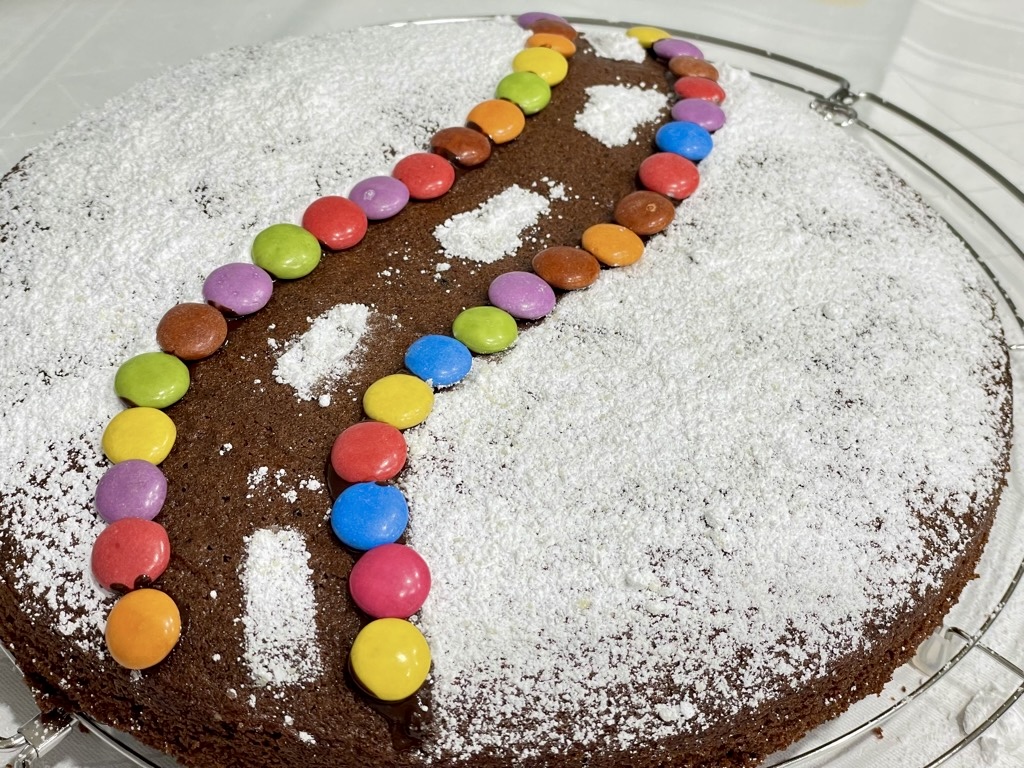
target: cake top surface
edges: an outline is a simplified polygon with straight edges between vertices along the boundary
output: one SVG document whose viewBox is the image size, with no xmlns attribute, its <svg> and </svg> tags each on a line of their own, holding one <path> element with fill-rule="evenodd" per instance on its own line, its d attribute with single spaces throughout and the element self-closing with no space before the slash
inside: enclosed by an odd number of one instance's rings
<svg viewBox="0 0 1024 768">
<path fill-rule="evenodd" d="M 756 705 L 792 681 L 819 674 L 844 652 L 869 642 L 864 627 L 900 611 L 906 596 L 930 589 L 956 556 L 973 508 L 992 490 L 1002 455 L 994 381 L 1005 355 L 983 277 L 949 230 L 865 150 L 741 72 L 724 68 L 729 123 L 715 136 L 715 152 L 701 164 L 701 188 L 635 267 L 607 273 L 588 291 L 570 295 L 501 359 L 476 359 L 470 379 L 438 397 L 429 422 L 409 432 L 410 466 L 401 483 L 413 509 L 410 541 L 432 565 L 435 588 L 418 621 L 435 653 L 431 707 L 442 729 L 440 753 L 466 755 L 509 743 L 521 754 L 577 743 L 623 748 Z M 253 235 L 274 222 L 295 220 L 310 200 L 389 169 L 490 94 L 524 37 L 509 21 L 382 29 L 224 52 L 150 82 L 65 130 L 28 158 L 0 186 L 0 247 L 4 252 L 0 480 L 4 536 L 16 539 L 27 564 L 15 577 L 28 615 L 54 617 L 56 631 L 85 653 L 101 655 L 101 629 L 110 599 L 88 575 L 89 550 L 102 523 L 92 509 L 92 491 L 105 466 L 99 444 L 101 429 L 121 407 L 110 386 L 119 363 L 154 347 L 153 330 L 168 305 L 198 299 L 204 275 L 227 261 L 246 261 Z M 224 609 L 245 625 L 243 656 L 253 680 L 281 691 L 319 676 L 317 605 L 302 599 L 318 566 L 286 519 L 275 529 L 254 526 L 238 575 L 248 602 Z M 283 338 L 266 327 L 278 378 L 252 382 L 254 389 L 284 386 L 315 409 L 349 397 L 342 373 L 393 320 L 368 305 L 341 305 L 310 322 L 343 339 L 334 359 L 312 334 Z M 481 233 L 483 218 L 513 224 L 490 240 L 466 242 L 455 216 L 435 233 L 437 274 L 457 274 L 493 259 L 510 233 L 512 250 L 529 245 L 530 228 L 576 192 L 555 177 L 540 177 L 534 187 L 501 189 L 462 232 Z M 271 495 L 329 506 L 320 466 L 301 474 L 254 462 L 245 491 L 257 503 Z M 655 89 L 608 87 L 589 96 L 594 108 L 656 114 L 667 102 Z M 592 139 L 611 145 L 631 125 L 583 123 Z M 260 597 L 259 584 L 284 587 L 273 602 Z M 365 50 L 388 49 L 367 69 Z M 552 729 L 551 718 L 567 711 L 575 718 Z M 609 41 L 608 56 L 636 53 Z M 923 510 L 937 507 L 947 514 L 924 521 Z M 289 658 L 296 643 L 315 650 Z"/>
</svg>

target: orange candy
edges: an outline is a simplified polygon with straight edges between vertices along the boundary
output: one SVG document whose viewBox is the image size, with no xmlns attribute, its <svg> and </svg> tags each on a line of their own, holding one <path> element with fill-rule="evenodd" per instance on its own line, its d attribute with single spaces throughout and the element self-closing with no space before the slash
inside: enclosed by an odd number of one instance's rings
<svg viewBox="0 0 1024 768">
<path fill-rule="evenodd" d="M 582 247 L 605 265 L 614 267 L 632 264 L 640 259 L 644 251 L 644 244 L 639 236 L 624 226 L 608 223 L 600 223 L 589 227 L 582 235 Z"/>
<path fill-rule="evenodd" d="M 181 623 L 179 610 L 173 600 L 161 591 L 146 588 L 127 593 L 117 601 L 108 616 L 105 637 L 108 650 L 116 662 L 129 669 L 143 669 L 156 665 L 168 655 L 180 637 Z"/>
<path fill-rule="evenodd" d="M 492 99 L 480 103 L 473 108 L 468 115 L 467 122 L 485 134 L 496 144 L 502 144 L 517 138 L 525 128 L 525 116 L 520 108 L 512 102 L 502 99 Z"/>
<path fill-rule="evenodd" d="M 567 58 L 572 57 L 576 51 L 576 47 L 573 41 L 562 35 L 558 34 L 540 32 L 534 34 L 526 40 L 526 47 L 540 47 L 549 48 L 561 54 Z"/>
</svg>

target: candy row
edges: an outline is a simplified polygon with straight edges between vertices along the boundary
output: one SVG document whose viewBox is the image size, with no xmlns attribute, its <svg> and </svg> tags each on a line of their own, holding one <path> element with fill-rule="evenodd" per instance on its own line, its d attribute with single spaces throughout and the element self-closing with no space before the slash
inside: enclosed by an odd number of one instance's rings
<svg viewBox="0 0 1024 768">
<path fill-rule="evenodd" d="M 713 148 L 710 133 L 723 125 L 722 94 L 715 100 L 683 97 L 674 107 L 673 120 L 659 130 L 654 141 L 659 150 L 641 164 L 637 176 L 644 189 L 625 196 L 614 209 L 615 223 L 597 223 L 583 232 L 581 247 L 555 246 L 540 251 L 532 259 L 533 272 L 513 271 L 497 276 L 488 288 L 489 305 L 464 309 L 452 323 L 452 337 L 432 335 L 416 340 L 406 353 L 405 366 L 414 375 L 395 373 L 373 383 L 364 394 L 363 409 L 371 421 L 358 423 L 338 435 L 330 459 L 339 477 L 353 484 L 338 496 L 330 515 L 337 538 L 350 547 L 364 552 L 351 573 L 350 591 L 356 604 L 373 619 L 357 636 L 350 655 L 350 668 L 356 681 L 373 697 L 392 702 L 412 696 L 426 680 L 430 665 L 429 646 L 420 631 L 406 619 L 420 609 L 429 591 L 430 575 L 426 563 L 411 548 L 395 543 L 405 531 L 409 513 L 406 499 L 395 486 L 380 484 L 394 479 L 404 466 L 407 452 L 401 431 L 421 423 L 430 415 L 434 400 L 433 387 L 450 387 L 470 372 L 473 353 L 488 354 L 504 351 L 518 340 L 518 320 L 538 320 L 553 311 L 557 290 L 582 289 L 596 282 L 603 267 L 619 267 L 634 263 L 644 254 L 644 237 L 664 230 L 676 215 L 674 203 L 692 195 L 700 180 L 696 164 Z M 635 28 L 628 31 L 649 49 L 656 40 L 672 71 L 682 79 L 706 80 L 717 87 L 717 72 L 696 47 L 653 28 Z M 519 17 L 520 24 L 566 40 L 576 31 L 561 17 L 536 13 Z"/>
</svg>

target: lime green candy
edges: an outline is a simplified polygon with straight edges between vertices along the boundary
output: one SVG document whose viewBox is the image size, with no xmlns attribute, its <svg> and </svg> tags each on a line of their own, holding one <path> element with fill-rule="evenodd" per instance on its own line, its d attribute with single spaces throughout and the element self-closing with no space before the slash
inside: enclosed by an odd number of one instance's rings
<svg viewBox="0 0 1024 768">
<path fill-rule="evenodd" d="M 516 104 L 527 115 L 535 114 L 545 108 L 551 100 L 551 89 L 547 82 L 540 76 L 531 71 L 522 71 L 510 74 L 503 78 L 498 84 L 495 95 L 500 99 L 506 99 Z"/>
<path fill-rule="evenodd" d="M 518 332 L 516 321 L 508 312 L 492 306 L 480 306 L 464 310 L 456 318 L 452 327 L 454 337 L 468 347 L 471 351 L 481 354 L 500 352 L 508 348 L 517 340 Z"/>
<path fill-rule="evenodd" d="M 172 355 L 161 352 L 151 352 L 138 355 L 124 362 L 119 368 L 115 377 L 115 390 L 118 395 L 134 405 L 160 409 L 168 406 L 180 399 L 188 389 L 190 382 L 189 370 L 183 362 Z"/>
<path fill-rule="evenodd" d="M 252 247 L 252 256 L 254 263 L 275 277 L 283 279 L 296 279 L 308 275 L 319 263 L 321 256 L 321 249 L 316 237 L 302 227 L 292 224 L 283 223 L 273 225 L 263 230 L 255 237 Z"/>
</svg>

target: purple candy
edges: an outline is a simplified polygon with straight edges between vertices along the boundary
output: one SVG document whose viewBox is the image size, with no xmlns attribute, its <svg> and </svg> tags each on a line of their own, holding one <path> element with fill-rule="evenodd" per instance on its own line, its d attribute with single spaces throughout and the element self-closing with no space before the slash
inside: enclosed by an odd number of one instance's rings
<svg viewBox="0 0 1024 768">
<path fill-rule="evenodd" d="M 380 220 L 392 217 L 404 208 L 409 201 L 410 197 L 409 189 L 401 181 L 390 176 L 375 176 L 360 181 L 351 190 L 349 198 L 359 206 L 370 220 Z"/>
<path fill-rule="evenodd" d="M 528 12 L 517 16 L 517 24 L 524 29 L 529 29 L 535 23 L 540 20 L 556 20 L 564 23 L 568 23 L 564 18 L 551 13 L 541 12 Z"/>
<path fill-rule="evenodd" d="M 162 471 L 152 463 L 139 459 L 130 459 L 111 466 L 98 483 L 95 494 L 95 502 L 98 513 L 109 523 L 126 518 L 139 518 L 151 521 L 159 512 L 165 500 L 167 489 L 167 481 Z"/>
<path fill-rule="evenodd" d="M 252 263 L 230 263 L 213 270 L 203 284 L 203 296 L 206 301 L 222 311 L 240 316 L 250 314 L 264 307 L 270 299 L 273 289 L 273 280 L 267 272 Z"/>
<path fill-rule="evenodd" d="M 696 98 L 680 100 L 672 107 L 671 114 L 673 120 L 691 122 L 697 124 L 709 132 L 713 132 L 721 128 L 725 121 L 725 114 L 719 106 L 708 100 Z"/>
<path fill-rule="evenodd" d="M 664 38 L 653 43 L 653 49 L 656 55 L 661 58 L 667 60 L 679 55 L 684 55 L 699 59 L 704 59 L 703 52 L 695 45 L 687 41 L 675 38 Z"/>
<path fill-rule="evenodd" d="M 548 283 L 535 274 L 521 271 L 512 271 L 498 276 L 491 283 L 488 290 L 488 297 L 491 304 L 517 318 L 531 320 L 536 320 L 548 314 L 554 308 L 556 300 L 554 292 Z"/>
</svg>

